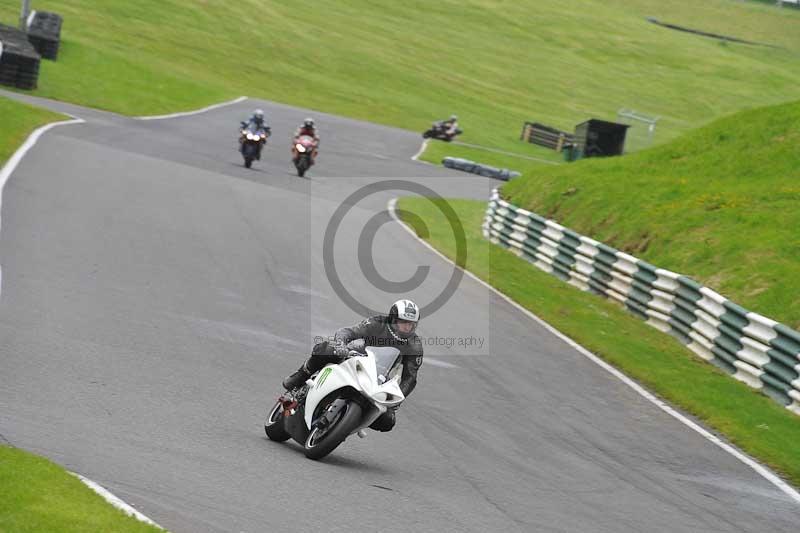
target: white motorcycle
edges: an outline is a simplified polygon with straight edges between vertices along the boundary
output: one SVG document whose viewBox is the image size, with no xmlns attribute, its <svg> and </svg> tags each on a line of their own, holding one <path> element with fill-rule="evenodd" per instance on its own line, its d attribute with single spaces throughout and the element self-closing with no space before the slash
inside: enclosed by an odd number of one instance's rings
<svg viewBox="0 0 800 533">
<path fill-rule="evenodd" d="M 366 436 L 365 429 L 390 408 L 398 406 L 405 398 L 399 386 L 401 360 L 399 350 L 392 347 L 366 347 L 366 355 L 353 356 L 338 364 L 327 365 L 309 379 L 304 386 L 284 393 L 269 412 L 265 425 L 265 431 L 268 438 L 274 441 L 282 442 L 292 438 L 304 447 L 306 458 L 321 459 L 330 453 L 349 436 L 356 433 L 361 437 Z"/>
</svg>

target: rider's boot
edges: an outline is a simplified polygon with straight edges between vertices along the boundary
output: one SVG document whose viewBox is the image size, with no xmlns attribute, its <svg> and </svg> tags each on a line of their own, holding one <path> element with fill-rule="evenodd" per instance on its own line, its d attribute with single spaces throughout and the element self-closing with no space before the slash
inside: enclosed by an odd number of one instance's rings
<svg viewBox="0 0 800 533">
<path fill-rule="evenodd" d="M 284 379 L 282 384 L 285 389 L 289 391 L 293 390 L 301 386 L 311 377 L 311 373 L 308 369 L 306 364 L 304 363 L 297 371 Z"/>
</svg>

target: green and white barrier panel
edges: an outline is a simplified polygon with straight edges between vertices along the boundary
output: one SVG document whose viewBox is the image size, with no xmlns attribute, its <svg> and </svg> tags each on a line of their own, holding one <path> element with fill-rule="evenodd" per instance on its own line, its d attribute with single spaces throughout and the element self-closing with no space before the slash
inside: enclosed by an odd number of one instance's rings
<svg viewBox="0 0 800 533">
<path fill-rule="evenodd" d="M 662 269 L 582 235 L 529 211 L 517 207 L 501 199 L 496 189 L 489 202 L 483 226 L 484 236 L 544 270 L 577 287 L 615 300 L 654 327 L 677 338 L 697 355 L 721 368 L 753 388 L 759 389 L 800 416 L 800 332 L 761 315 L 749 311 L 712 290 L 685 276 Z"/>
</svg>

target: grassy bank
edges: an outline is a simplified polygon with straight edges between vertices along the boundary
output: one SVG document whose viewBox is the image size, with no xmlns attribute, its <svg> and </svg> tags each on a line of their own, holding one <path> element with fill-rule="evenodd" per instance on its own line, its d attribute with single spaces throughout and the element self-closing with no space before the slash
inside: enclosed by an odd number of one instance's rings
<svg viewBox="0 0 800 533">
<path fill-rule="evenodd" d="M 3 120 L 0 124 L 0 168 L 5 163 L 24 141 L 30 133 L 38 127 L 47 123 L 65 119 L 64 116 L 0 97 L 0 116 Z"/>
<path fill-rule="evenodd" d="M 422 131 L 432 119 L 459 112 L 466 132 L 463 141 L 509 149 L 520 150 L 519 131 L 524 120 L 533 119 L 567 129 L 589 117 L 614 118 L 620 106 L 663 117 L 657 135 L 662 141 L 726 113 L 793 98 L 800 80 L 800 12 L 758 4 L 717 0 L 544 0 L 521 2 L 489 0 L 383 3 L 360 0 L 315 4 L 302 9 L 287 2 L 251 0 L 237 2 L 49 0 L 45 8 L 65 16 L 62 47 L 58 62 L 43 62 L 38 94 L 130 114 L 161 113 L 191 108 L 247 94 Z M 752 40 L 773 42 L 783 49 L 730 44 L 658 27 L 645 21 L 647 16 Z M 19 7 L 18 0 L 0 0 L 0 21 L 15 22 Z"/>
<path fill-rule="evenodd" d="M 796 231 L 800 224 L 800 102 L 739 113 L 718 121 L 663 146 L 620 158 L 589 160 L 556 167 L 530 167 L 523 177 L 502 187 L 502 195 L 515 204 L 554 219 L 568 227 L 669 270 L 689 275 L 747 308 L 800 329 L 800 237 Z"/>
<path fill-rule="evenodd" d="M 67 473 L 64 469 L 45 459 L 12 447 L 0 445 L 0 486 L 2 493 L 0 500 L 0 531 L 20 533 L 31 532 L 65 533 L 94 531 L 127 533 L 144 532 L 154 533 L 162 530 L 143 523 L 112 507 L 75 477 Z"/>
<path fill-rule="evenodd" d="M 538 269 L 504 249 L 491 244 L 483 238 L 480 227 L 486 206 L 484 202 L 465 200 L 447 200 L 457 213 L 466 231 L 468 254 L 466 268 L 548 322 L 571 338 L 638 381 L 671 403 L 695 415 L 744 450 L 785 475 L 795 486 L 800 486 L 800 458 L 795 450 L 800 438 L 800 426 L 796 416 L 767 398 L 694 356 L 674 339 L 652 328 L 611 302 L 589 293 L 583 292 Z M 420 215 L 430 235 L 426 240 L 452 260 L 455 256 L 455 247 L 449 225 L 440 212 L 428 199 L 404 197 L 399 203 L 399 208 Z"/>
</svg>

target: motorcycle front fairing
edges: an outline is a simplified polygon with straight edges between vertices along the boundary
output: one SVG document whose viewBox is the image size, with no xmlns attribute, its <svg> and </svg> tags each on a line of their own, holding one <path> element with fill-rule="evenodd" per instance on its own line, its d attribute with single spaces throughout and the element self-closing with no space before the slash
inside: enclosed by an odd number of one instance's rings
<svg viewBox="0 0 800 533">
<path fill-rule="evenodd" d="M 338 364 L 327 365 L 315 376 L 307 394 L 305 404 L 305 422 L 310 431 L 315 412 L 320 402 L 329 395 L 339 390 L 350 388 L 361 394 L 365 399 L 366 407 L 361 423 L 354 431 L 367 427 L 390 408 L 399 405 L 405 398 L 399 386 L 399 376 L 382 383 L 380 377 L 379 370 L 389 373 L 393 365 L 383 363 L 388 360 L 396 361 L 400 352 L 394 347 L 368 347 L 366 356 L 360 357 L 352 357 Z"/>
</svg>

